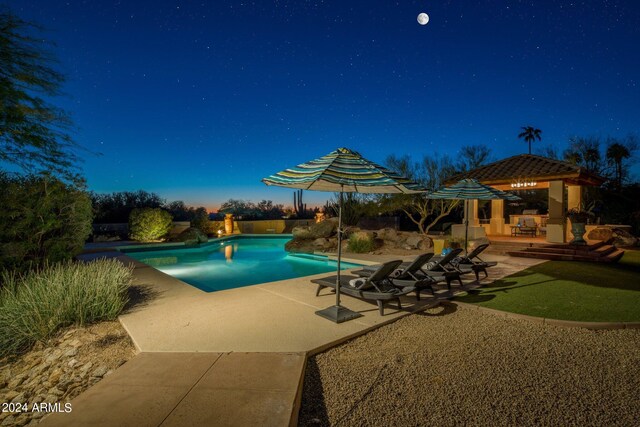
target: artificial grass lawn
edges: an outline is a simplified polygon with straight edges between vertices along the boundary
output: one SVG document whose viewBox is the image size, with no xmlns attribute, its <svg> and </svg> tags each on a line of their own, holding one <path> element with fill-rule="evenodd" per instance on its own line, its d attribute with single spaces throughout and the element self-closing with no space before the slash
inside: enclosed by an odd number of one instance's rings
<svg viewBox="0 0 640 427">
<path fill-rule="evenodd" d="M 455 298 L 461 301 L 499 310 L 547 318 L 566 320 L 602 322 L 640 322 L 640 251 L 627 250 L 621 260 L 616 264 L 561 261 L 550 261 L 527 269 L 497 281 L 475 293 Z"/>
</svg>

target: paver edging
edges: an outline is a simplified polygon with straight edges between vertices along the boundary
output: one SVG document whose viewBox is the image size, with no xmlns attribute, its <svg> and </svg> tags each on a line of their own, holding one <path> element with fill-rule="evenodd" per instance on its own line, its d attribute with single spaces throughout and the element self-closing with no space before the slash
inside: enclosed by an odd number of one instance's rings
<svg viewBox="0 0 640 427">
<path fill-rule="evenodd" d="M 512 319 L 520 319 L 532 322 L 545 324 L 553 326 L 576 328 L 581 328 L 593 330 L 637 329 L 640 329 L 640 322 L 596 322 L 576 321 L 547 318 L 509 312 L 458 301 L 450 301 L 453 303 L 468 309 L 473 309 L 500 316 Z"/>
</svg>

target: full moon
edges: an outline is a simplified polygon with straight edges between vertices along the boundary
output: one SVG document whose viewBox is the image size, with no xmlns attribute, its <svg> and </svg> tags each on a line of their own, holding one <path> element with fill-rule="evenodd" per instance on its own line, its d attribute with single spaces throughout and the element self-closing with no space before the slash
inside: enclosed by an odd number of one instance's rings
<svg viewBox="0 0 640 427">
<path fill-rule="evenodd" d="M 422 12 L 417 16 L 417 20 L 420 25 L 426 25 L 429 21 L 429 15 L 426 13 Z"/>
</svg>

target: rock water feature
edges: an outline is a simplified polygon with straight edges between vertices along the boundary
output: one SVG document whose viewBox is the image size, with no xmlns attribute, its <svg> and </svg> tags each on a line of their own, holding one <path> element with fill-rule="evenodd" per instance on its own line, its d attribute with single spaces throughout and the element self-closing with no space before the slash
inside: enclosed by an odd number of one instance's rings
<svg viewBox="0 0 640 427">
<path fill-rule="evenodd" d="M 307 253 L 337 250 L 337 218 L 331 218 L 324 221 L 307 226 L 295 227 L 292 231 L 293 239 L 286 244 L 285 248 L 288 252 Z M 433 247 L 433 243 L 430 238 L 416 232 L 404 232 L 389 228 L 374 231 L 362 230 L 356 227 L 346 227 L 343 237 L 343 251 L 347 247 L 349 236 L 355 233 L 372 234 L 376 244 L 375 253 L 383 253 L 396 250 L 418 250 L 427 251 Z"/>
<path fill-rule="evenodd" d="M 204 243 L 208 242 L 208 238 L 203 232 L 196 228 L 190 227 L 171 239 L 172 242 L 184 242 L 188 246 L 192 245 L 196 245 L 200 243 Z"/>
<path fill-rule="evenodd" d="M 65 411 L 65 405 L 82 392 L 110 374 L 135 354 L 134 348 L 127 334 L 118 322 L 103 322 L 84 328 L 73 328 L 62 332 L 45 345 L 38 344 L 29 352 L 12 360 L 0 360 L 0 403 L 12 404 L 13 409 L 18 404 L 27 411 L 0 412 L 0 426 L 14 426 L 35 425 L 46 415 L 46 411 L 33 411 L 34 405 L 49 404 L 49 408 L 58 406 L 59 411 Z"/>
</svg>

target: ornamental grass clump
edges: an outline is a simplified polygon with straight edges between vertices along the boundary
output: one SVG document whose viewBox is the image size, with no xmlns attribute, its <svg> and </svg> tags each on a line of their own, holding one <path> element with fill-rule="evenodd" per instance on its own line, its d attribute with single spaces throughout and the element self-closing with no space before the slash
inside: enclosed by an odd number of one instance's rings
<svg viewBox="0 0 640 427">
<path fill-rule="evenodd" d="M 45 340 L 53 336 L 58 329 L 70 325 L 83 325 L 102 320 L 113 320 L 121 313 L 128 300 L 127 292 L 132 280 L 132 269 L 115 260 L 100 259 L 89 263 L 62 262 L 23 274 L 4 270 L 0 275 L 0 357 L 27 351 L 35 342 Z"/>
<path fill-rule="evenodd" d="M 373 238 L 370 234 L 362 232 L 356 232 L 351 234 L 348 241 L 348 251 L 355 253 L 367 253 L 373 251 L 375 248 L 375 243 Z"/>
</svg>

